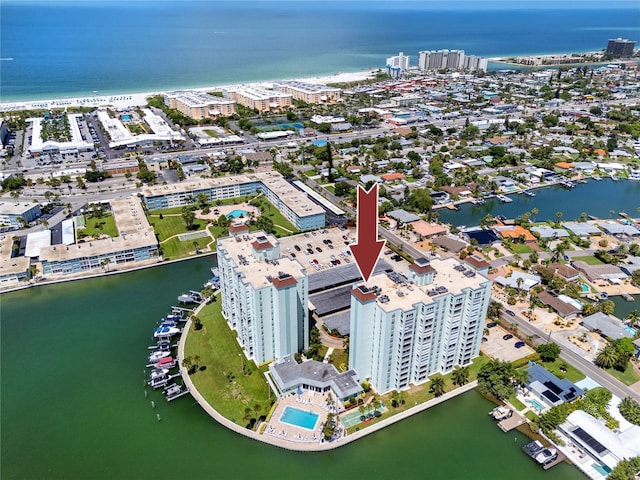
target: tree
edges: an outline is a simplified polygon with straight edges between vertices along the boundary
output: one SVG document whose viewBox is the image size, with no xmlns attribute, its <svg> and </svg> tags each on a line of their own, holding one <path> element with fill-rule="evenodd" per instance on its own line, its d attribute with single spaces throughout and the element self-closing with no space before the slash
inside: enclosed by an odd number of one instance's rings
<svg viewBox="0 0 640 480">
<path fill-rule="evenodd" d="M 559 356 L 561 352 L 560 347 L 555 343 L 548 343 L 539 345 L 536 349 L 536 351 L 540 356 L 541 360 L 544 362 L 552 362 L 556 360 Z"/>
<path fill-rule="evenodd" d="M 431 381 L 431 384 L 429 390 L 429 392 L 434 394 L 436 398 L 437 397 L 442 396 L 445 392 L 445 385 L 443 377 L 439 376 L 435 376 Z"/>
<path fill-rule="evenodd" d="M 478 389 L 482 394 L 490 396 L 500 400 L 508 397 L 515 393 L 515 391 L 512 379 L 515 373 L 515 369 L 511 363 L 498 360 L 493 360 L 482 366 L 478 374 Z"/>
<path fill-rule="evenodd" d="M 608 345 L 600 351 L 597 356 L 595 361 L 596 365 L 597 365 L 603 368 L 610 368 L 614 366 L 618 360 L 618 353 L 613 345 Z"/>
<path fill-rule="evenodd" d="M 182 217 L 185 223 L 187 229 L 192 229 L 194 225 L 195 216 L 194 212 L 190 206 L 184 206 L 182 210 Z"/>
<path fill-rule="evenodd" d="M 622 400 L 618 406 L 621 415 L 628 421 L 636 425 L 640 425 L 640 404 L 636 400 L 631 397 L 627 397 Z"/>
<path fill-rule="evenodd" d="M 461 386 L 467 383 L 469 379 L 469 367 L 456 367 L 452 374 L 452 380 L 455 385 Z"/>
</svg>

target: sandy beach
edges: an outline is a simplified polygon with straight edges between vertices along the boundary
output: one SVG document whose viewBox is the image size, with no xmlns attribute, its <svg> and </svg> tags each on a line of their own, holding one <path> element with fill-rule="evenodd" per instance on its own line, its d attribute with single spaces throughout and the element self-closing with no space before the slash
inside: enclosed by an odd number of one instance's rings
<svg viewBox="0 0 640 480">
<path fill-rule="evenodd" d="M 9 102 L 0 104 L 0 112 L 7 112 L 34 109 L 48 109 L 72 107 L 91 107 L 112 106 L 118 109 L 124 109 L 139 106 L 144 106 L 148 97 L 160 94 L 164 92 L 178 89 L 168 89 L 163 91 L 136 93 L 130 93 L 64 98 L 57 98 L 38 100 L 32 100 L 20 102 Z M 333 75 L 288 79 L 292 80 L 318 84 L 347 83 L 365 80 L 374 77 L 376 70 L 367 70 L 359 72 L 339 72 Z M 270 88 L 276 82 L 281 80 L 273 80 L 258 82 L 238 83 L 230 85 L 216 85 L 205 87 L 184 89 L 196 91 L 218 91 L 224 88 L 241 85 L 255 87 Z"/>
</svg>

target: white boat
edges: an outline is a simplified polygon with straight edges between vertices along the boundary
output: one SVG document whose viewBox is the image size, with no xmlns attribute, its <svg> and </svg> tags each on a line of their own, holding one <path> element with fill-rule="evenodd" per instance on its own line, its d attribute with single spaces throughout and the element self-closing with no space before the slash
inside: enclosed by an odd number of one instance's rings
<svg viewBox="0 0 640 480">
<path fill-rule="evenodd" d="M 168 357 L 172 354 L 169 350 L 157 350 L 155 351 L 149 355 L 149 362 L 154 364 L 156 363 L 163 358 Z"/>
<path fill-rule="evenodd" d="M 154 337 L 158 338 L 163 337 L 169 337 L 177 334 L 180 333 L 180 329 L 176 328 L 177 327 L 168 326 L 164 325 L 166 326 L 161 326 L 157 328 L 154 334 Z"/>
<path fill-rule="evenodd" d="M 181 385 L 173 383 L 175 384 L 170 385 L 165 388 L 163 392 L 168 402 L 180 397 L 189 393 L 189 389 Z"/>
<path fill-rule="evenodd" d="M 168 372 L 169 374 L 169 369 L 167 368 L 156 368 L 151 372 L 150 376 L 150 380 L 151 380 L 167 376 Z"/>
<path fill-rule="evenodd" d="M 536 196 L 535 192 L 534 192 L 530 190 L 524 190 L 523 193 L 524 194 L 528 196 L 532 197 Z"/>
<path fill-rule="evenodd" d="M 505 195 L 499 194 L 496 196 L 501 202 L 505 203 L 509 203 L 513 201 L 512 199 Z"/>
<path fill-rule="evenodd" d="M 512 416 L 513 412 L 512 410 L 503 406 L 499 406 L 495 408 L 490 412 L 489 413 L 494 419 L 499 421 L 503 420 Z"/>
<path fill-rule="evenodd" d="M 540 452 L 536 454 L 534 458 L 537 463 L 541 465 L 545 465 L 553 461 L 558 457 L 557 450 L 554 448 L 543 448 Z"/>
</svg>

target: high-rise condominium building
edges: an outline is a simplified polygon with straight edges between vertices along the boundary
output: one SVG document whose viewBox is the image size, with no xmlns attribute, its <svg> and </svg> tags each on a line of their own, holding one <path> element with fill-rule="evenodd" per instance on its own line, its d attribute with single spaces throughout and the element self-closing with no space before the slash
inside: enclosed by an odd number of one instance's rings
<svg viewBox="0 0 640 480">
<path fill-rule="evenodd" d="M 463 70 L 474 71 L 481 70 L 486 71 L 487 64 L 487 60 L 476 56 L 465 56 L 464 50 L 439 50 L 435 51 L 419 51 L 418 66 L 421 71 L 436 71 L 441 69 L 454 70 Z"/>
<path fill-rule="evenodd" d="M 349 368 L 355 370 L 361 380 L 368 379 L 379 393 L 410 388 L 410 384 L 420 384 L 428 381 L 431 374 L 449 372 L 457 365 L 468 365 L 479 353 L 485 318 L 489 303 L 492 282 L 485 276 L 489 266 L 483 259 L 472 257 L 464 264 L 455 259 L 433 260 L 418 259 L 410 268 L 407 276 L 395 272 L 375 275 L 367 282 L 355 286 L 351 293 L 350 343 Z"/>
<path fill-rule="evenodd" d="M 393 77 L 397 77 L 403 75 L 406 70 L 408 70 L 409 66 L 410 57 L 403 54 L 403 52 L 400 52 L 399 55 L 387 58 L 386 61 L 386 65 L 388 73 Z"/>
<path fill-rule="evenodd" d="M 626 39 L 619 38 L 615 39 L 609 39 L 605 53 L 607 54 L 611 54 L 617 57 L 630 57 L 633 53 L 636 42 Z"/>
<path fill-rule="evenodd" d="M 261 232 L 250 232 L 245 225 L 230 226 L 231 236 L 219 239 L 217 246 L 221 291 L 222 312 L 231 328 L 237 331 L 237 339 L 249 358 L 260 364 L 273 360 L 281 360 L 286 356 L 307 349 L 309 344 L 308 303 L 308 284 L 306 271 L 298 262 L 287 257 L 281 258 L 278 240 L 272 235 Z"/>
</svg>

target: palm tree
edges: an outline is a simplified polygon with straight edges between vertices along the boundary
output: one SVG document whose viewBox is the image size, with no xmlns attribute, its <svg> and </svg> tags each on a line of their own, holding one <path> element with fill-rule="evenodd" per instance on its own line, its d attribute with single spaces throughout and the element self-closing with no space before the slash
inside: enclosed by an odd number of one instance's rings
<svg viewBox="0 0 640 480">
<path fill-rule="evenodd" d="M 197 368 L 198 370 L 200 360 L 201 360 L 200 356 L 196 355 L 194 355 L 192 361 L 193 361 L 193 365 L 197 371 Z"/>
<path fill-rule="evenodd" d="M 364 405 L 360 405 L 358 409 L 362 419 L 363 418 L 365 417 L 365 410 L 366 410 Z"/>
<path fill-rule="evenodd" d="M 436 376 L 431 380 L 431 384 L 429 390 L 429 392 L 434 394 L 437 398 L 445 393 L 444 386 L 444 379 L 440 376 Z"/>
<path fill-rule="evenodd" d="M 610 345 L 608 345 L 599 352 L 596 358 L 595 364 L 603 368 L 609 368 L 613 366 L 617 362 L 618 358 L 618 353 L 616 349 Z"/>
<path fill-rule="evenodd" d="M 455 385 L 461 386 L 468 383 L 469 375 L 469 371 L 468 367 L 462 367 L 464 368 L 456 367 L 452 374 L 452 380 Z"/>
<path fill-rule="evenodd" d="M 534 222 L 535 220 L 535 216 L 539 213 L 539 209 L 535 207 L 533 208 L 532 208 L 531 212 L 533 220 Z"/>
<path fill-rule="evenodd" d="M 381 406 L 381 404 L 380 400 L 376 397 L 374 397 L 374 399 L 372 403 L 374 410 L 374 416 L 378 411 Z"/>
<path fill-rule="evenodd" d="M 630 324 L 632 327 L 636 326 L 640 324 L 640 311 L 637 309 L 635 309 L 626 316 L 626 319 L 629 320 Z"/>
</svg>

